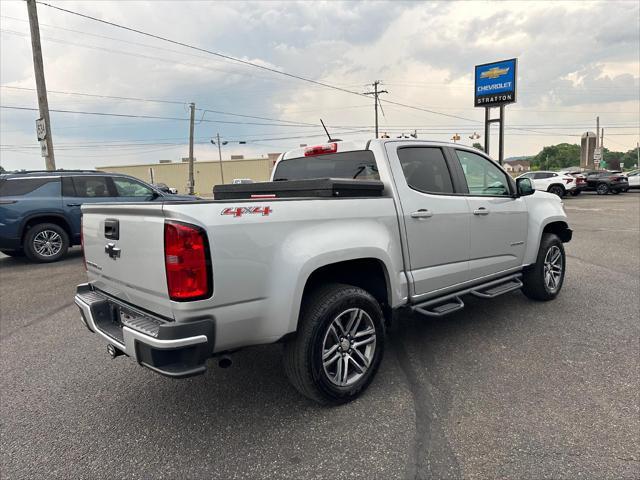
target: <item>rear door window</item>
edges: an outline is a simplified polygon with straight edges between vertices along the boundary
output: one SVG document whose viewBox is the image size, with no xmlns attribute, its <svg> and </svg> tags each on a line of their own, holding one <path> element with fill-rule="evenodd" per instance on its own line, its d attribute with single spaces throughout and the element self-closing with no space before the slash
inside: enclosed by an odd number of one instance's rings
<svg viewBox="0 0 640 480">
<path fill-rule="evenodd" d="M 111 197 L 116 196 L 114 191 L 115 189 L 112 184 L 111 180 L 107 177 L 99 176 L 73 176 L 73 183 L 75 190 L 76 197 L 98 198 L 103 197 Z"/>
<path fill-rule="evenodd" d="M 439 193 L 449 194 L 454 192 L 450 173 L 443 153 L 441 149 L 436 147 L 406 147 L 398 149 L 398 155 L 403 172 L 408 185 L 415 190 L 426 193 Z"/>
<path fill-rule="evenodd" d="M 278 163 L 273 177 L 274 181 L 295 180 L 327 178 L 337 178 L 379 180 L 378 170 L 373 152 L 366 150 L 295 158 L 282 160 Z"/>
<path fill-rule="evenodd" d="M 59 185 L 60 179 L 57 177 L 41 177 L 37 178 L 11 178 L 0 181 L 0 197 L 7 197 L 24 196 L 36 192 L 35 194 L 42 193 L 48 196 L 54 194 L 60 194 L 60 189 Z"/>
</svg>

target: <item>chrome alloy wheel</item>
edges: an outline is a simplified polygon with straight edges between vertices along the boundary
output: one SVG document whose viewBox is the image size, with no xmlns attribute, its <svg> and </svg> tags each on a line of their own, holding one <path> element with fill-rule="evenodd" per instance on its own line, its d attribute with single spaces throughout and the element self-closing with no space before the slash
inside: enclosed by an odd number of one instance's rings
<svg viewBox="0 0 640 480">
<path fill-rule="evenodd" d="M 352 385 L 360 379 L 368 370 L 374 357 L 376 346 L 376 332 L 374 324 L 370 316 L 361 308 L 351 308 L 337 315 L 329 326 L 325 334 L 323 342 L 322 359 L 324 372 L 333 384 L 343 387 Z"/>
<path fill-rule="evenodd" d="M 555 245 L 550 247 L 545 256 L 544 263 L 544 270 L 543 268 L 545 286 L 550 293 L 554 293 L 559 289 L 563 268 L 563 263 L 561 251 L 559 247 Z"/>
<path fill-rule="evenodd" d="M 44 257 L 51 257 L 56 255 L 62 250 L 62 238 L 58 233 L 52 230 L 43 230 L 36 235 L 33 239 L 33 246 L 36 253 Z"/>
</svg>

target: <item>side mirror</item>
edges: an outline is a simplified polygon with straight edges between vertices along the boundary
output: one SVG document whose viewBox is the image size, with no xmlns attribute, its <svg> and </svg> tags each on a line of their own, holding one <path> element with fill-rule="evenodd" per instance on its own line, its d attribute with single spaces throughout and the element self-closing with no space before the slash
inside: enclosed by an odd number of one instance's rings
<svg viewBox="0 0 640 480">
<path fill-rule="evenodd" d="M 526 177 L 522 177 L 517 179 L 516 180 L 517 191 L 519 196 L 526 196 L 534 194 L 535 192 L 531 179 Z"/>
</svg>

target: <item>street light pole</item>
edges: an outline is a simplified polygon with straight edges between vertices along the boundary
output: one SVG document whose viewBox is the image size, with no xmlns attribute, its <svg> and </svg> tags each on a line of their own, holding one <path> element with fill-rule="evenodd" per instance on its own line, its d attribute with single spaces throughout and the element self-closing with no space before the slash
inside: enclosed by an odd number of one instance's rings
<svg viewBox="0 0 640 480">
<path fill-rule="evenodd" d="M 190 118 L 189 141 L 189 157 L 188 186 L 188 190 L 190 195 L 194 195 L 194 188 L 195 184 L 194 177 L 194 158 L 193 153 L 194 131 L 194 126 L 195 106 L 194 102 L 189 104 L 190 110 Z"/>
<path fill-rule="evenodd" d="M 221 150 L 221 145 L 220 136 L 218 132 L 216 136 L 219 155 L 219 163 L 221 179 L 222 184 L 224 184 L 224 178 L 222 161 Z"/>
</svg>

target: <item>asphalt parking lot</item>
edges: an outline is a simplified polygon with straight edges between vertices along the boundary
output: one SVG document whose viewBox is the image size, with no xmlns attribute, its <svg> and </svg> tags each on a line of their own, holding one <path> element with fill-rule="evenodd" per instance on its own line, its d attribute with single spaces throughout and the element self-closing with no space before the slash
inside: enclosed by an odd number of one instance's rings
<svg viewBox="0 0 640 480">
<path fill-rule="evenodd" d="M 281 347 L 275 345 L 244 350 L 235 355 L 233 367 L 222 370 L 213 365 L 204 376 L 178 381 L 159 376 L 122 357 L 111 361 L 102 342 L 82 326 L 73 299 L 75 285 L 85 280 L 80 250 L 55 265 L 36 265 L 0 255 L 1 478 L 361 478 L 374 479 L 413 478 L 628 479 L 640 477 L 640 191 L 604 197 L 586 194 L 564 201 L 575 238 L 567 247 L 568 270 L 563 291 L 554 303 L 532 303 L 518 291 L 488 302 L 469 298 L 467 308 L 441 320 L 405 317 L 389 332 L 387 352 L 377 379 L 361 399 L 339 408 L 321 408 L 298 395 L 288 383 L 281 368 Z"/>
</svg>

